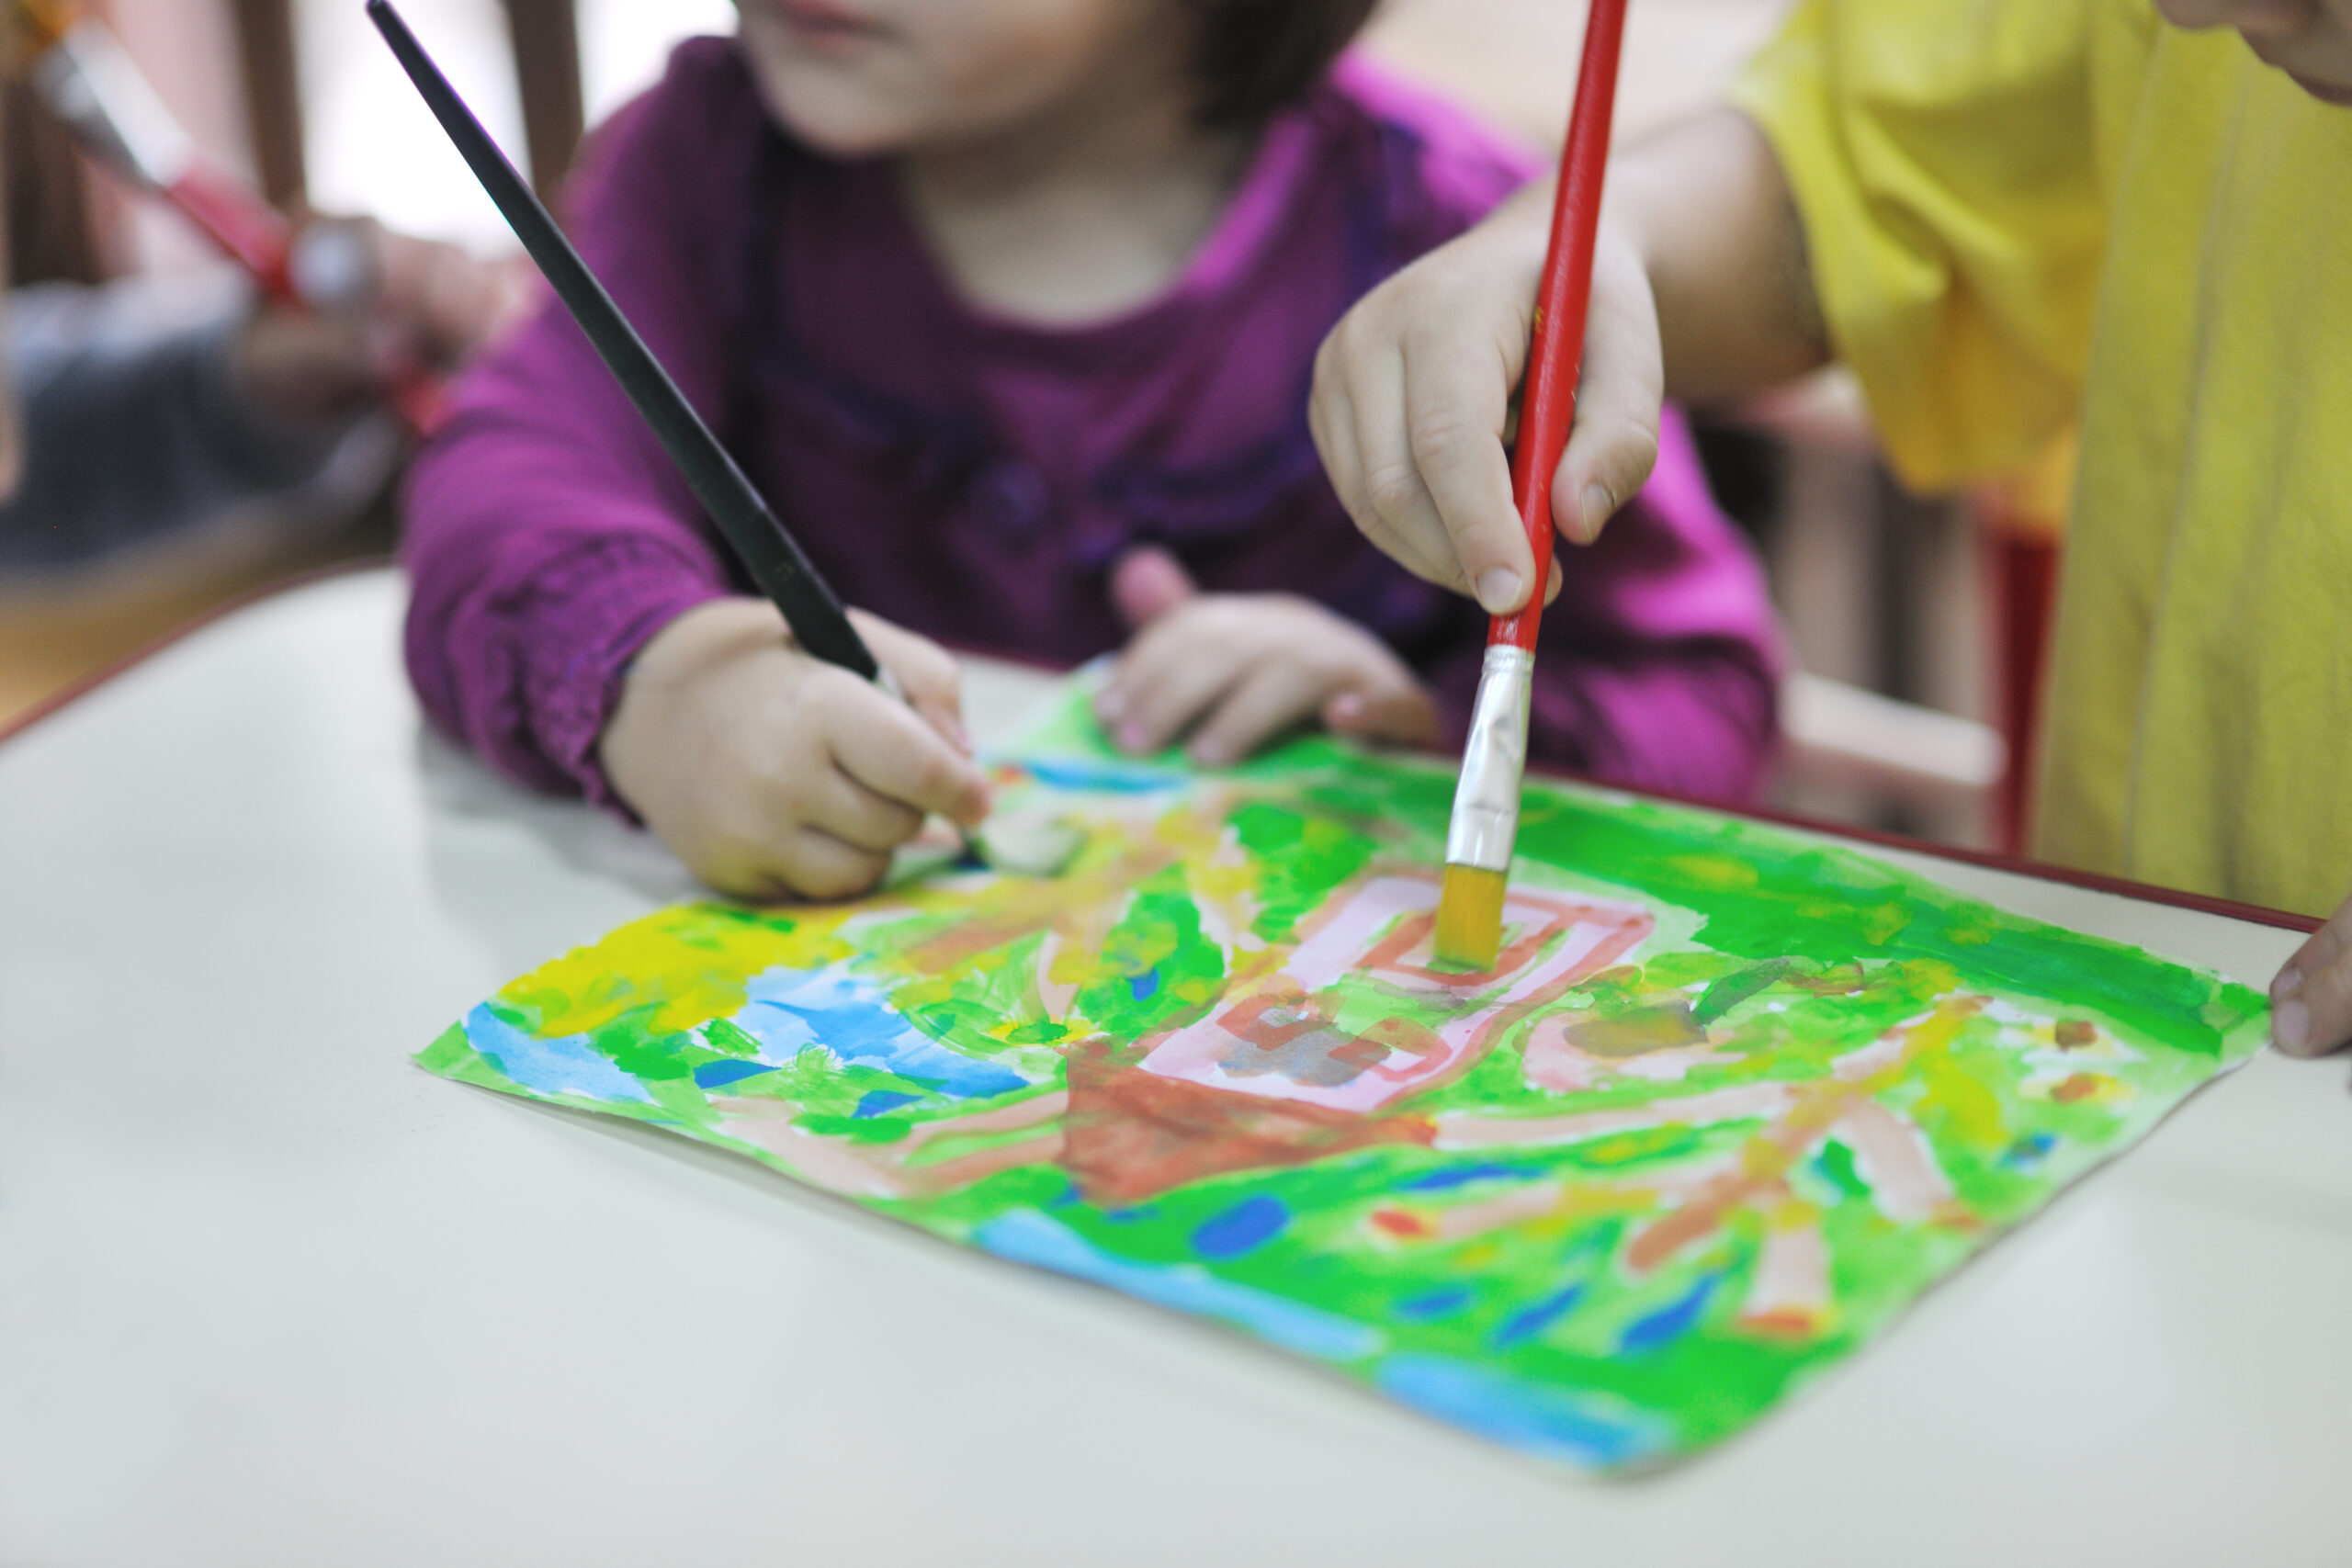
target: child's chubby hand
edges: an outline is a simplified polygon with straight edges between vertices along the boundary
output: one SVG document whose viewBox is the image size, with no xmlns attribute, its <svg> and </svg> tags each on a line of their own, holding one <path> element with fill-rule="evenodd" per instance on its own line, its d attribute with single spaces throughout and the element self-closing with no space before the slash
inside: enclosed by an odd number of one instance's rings
<svg viewBox="0 0 2352 1568">
<path fill-rule="evenodd" d="M 600 760 L 616 792 L 698 876 L 721 892 L 759 900 L 787 896 L 831 901 L 865 893 L 879 881 L 896 847 L 916 834 L 929 812 L 974 827 L 987 813 L 989 791 L 960 728 L 957 668 L 950 656 L 931 641 L 853 609 L 859 633 L 909 693 L 904 705 L 847 671 L 815 660 L 793 644 L 777 610 L 763 601 L 728 598 L 690 609 L 658 633 L 633 661 L 600 742 Z"/>
<path fill-rule="evenodd" d="M 1129 553 L 1114 570 L 1113 596 L 1136 633 L 1095 697 L 1096 715 L 1115 743 L 1131 753 L 1150 754 L 1190 734 L 1189 753 L 1198 764 L 1219 767 L 1238 761 L 1302 723 L 1317 720 L 1332 732 L 1399 744 L 1427 743 L 1436 738 L 1435 705 L 1408 669 L 1373 634 L 1309 600 L 1287 594 L 1204 594 L 1168 552 L 1148 547 Z"/>
<path fill-rule="evenodd" d="M 1320 345 L 1309 410 L 1310 425 L 1328 473 L 1356 525 L 1376 547 L 1426 581 L 1473 597 L 1492 615 L 1514 612 L 1525 604 L 1533 559 L 1513 499 L 1509 445 L 1515 435 L 1515 397 L 1526 362 L 1549 225 L 1547 182 L 1537 182 L 1480 226 L 1415 262 L 1356 303 Z M 1657 459 L 1665 379 L 1657 306 L 1638 253 L 1625 235 L 1605 221 L 1598 240 L 1576 421 L 1551 490 L 1553 520 L 1560 534 L 1581 545 L 1594 541 L 1610 517 L 1641 491 Z M 1560 592 L 1561 573 L 1549 573 L 1547 602 Z"/>
<path fill-rule="evenodd" d="M 2348 899 L 2319 931 L 2313 934 L 2282 967 L 2271 987 L 2273 1039 L 2282 1051 L 2297 1056 L 2318 1056 L 2352 1043 L 2352 899 Z"/>
</svg>

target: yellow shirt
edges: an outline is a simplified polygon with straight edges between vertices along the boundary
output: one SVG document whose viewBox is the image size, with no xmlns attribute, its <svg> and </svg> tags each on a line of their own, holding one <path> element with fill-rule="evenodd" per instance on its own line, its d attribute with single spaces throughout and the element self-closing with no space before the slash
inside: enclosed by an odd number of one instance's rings
<svg viewBox="0 0 2352 1568">
<path fill-rule="evenodd" d="M 1740 83 L 1735 100 L 1767 130 L 1794 188 L 1833 341 L 1863 386 L 1894 466 L 1912 483 L 1931 489 L 2018 465 L 2078 419 L 2083 457 L 2064 563 L 2038 791 L 2037 850 L 2075 865 L 2305 912 L 2327 913 L 2352 889 L 2352 110 L 2324 106 L 2256 60 L 2234 31 L 2188 34 L 2164 26 L 2146 0 L 1807 0 Z"/>
</svg>

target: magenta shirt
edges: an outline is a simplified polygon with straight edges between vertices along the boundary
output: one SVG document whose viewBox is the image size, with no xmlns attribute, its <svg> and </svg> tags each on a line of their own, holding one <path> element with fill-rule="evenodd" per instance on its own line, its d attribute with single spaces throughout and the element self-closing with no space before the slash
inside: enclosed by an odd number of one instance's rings
<svg viewBox="0 0 2352 1568">
<path fill-rule="evenodd" d="M 1473 604 L 1419 582 L 1361 538 L 1321 473 L 1304 415 L 1316 347 L 1351 303 L 1392 271 L 1472 225 L 1534 169 L 1453 110 L 1351 62 L 1270 127 L 1227 213 L 1178 282 L 1159 299 L 1097 325 L 1047 329 L 1002 319 L 961 301 L 912 225 L 885 164 L 832 162 L 793 143 L 767 119 L 732 42 L 700 39 L 679 48 L 662 82 L 601 130 L 572 186 L 571 231 L 584 256 L 844 601 L 963 649 L 1071 664 L 1123 644 L 1107 570 L 1130 546 L 1161 544 L 1209 591 L 1302 593 L 1373 629 L 1431 685 L 1457 743 L 1476 680 L 1487 621 Z M 448 423 L 416 462 L 407 493 L 408 668 L 432 719 L 518 781 L 612 800 L 593 752 L 630 658 L 683 610 L 745 587 L 662 452 L 561 308 L 553 301 L 458 388 Z M 1737 799 L 1755 789 L 1773 736 L 1777 646 L 1758 570 L 1705 489 L 1685 429 L 1670 417 L 1657 477 L 1592 549 L 1562 551 L 1566 589 L 1544 620 L 1532 742 L 1536 757 L 1619 782 Z"/>
</svg>

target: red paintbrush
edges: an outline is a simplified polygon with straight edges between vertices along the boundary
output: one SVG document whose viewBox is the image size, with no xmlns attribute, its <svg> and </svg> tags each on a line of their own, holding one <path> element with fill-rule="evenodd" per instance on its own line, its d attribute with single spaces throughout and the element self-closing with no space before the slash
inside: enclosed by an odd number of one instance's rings
<svg viewBox="0 0 2352 1568">
<path fill-rule="evenodd" d="M 1513 853 L 1528 731 L 1533 656 L 1553 558 L 1552 487 L 1574 415 L 1627 0 L 1591 0 L 1577 89 L 1559 177 L 1551 238 L 1542 280 L 1513 460 L 1513 493 L 1533 555 L 1532 590 L 1525 609 L 1493 620 L 1448 834 L 1443 887 L 1436 922 L 1435 951 L 1440 963 L 1482 971 L 1494 967 L 1499 948 L 1508 874 Z"/>
<path fill-rule="evenodd" d="M 18 0 L 40 46 L 30 73 L 36 89 L 85 150 L 122 178 L 170 203 L 242 266 L 266 297 L 311 307 L 338 303 L 363 286 L 367 260 L 349 231 L 322 225 L 299 237 L 287 220 L 238 179 L 206 158 L 105 23 L 52 0 Z M 412 427 L 425 432 L 436 422 L 441 388 L 421 370 L 396 378 L 391 398 Z"/>
</svg>

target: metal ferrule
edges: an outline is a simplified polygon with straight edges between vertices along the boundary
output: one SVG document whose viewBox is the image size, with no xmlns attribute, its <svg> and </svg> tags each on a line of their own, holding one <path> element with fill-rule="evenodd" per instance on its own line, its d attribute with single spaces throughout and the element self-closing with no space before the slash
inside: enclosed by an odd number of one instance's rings
<svg viewBox="0 0 2352 1568">
<path fill-rule="evenodd" d="M 87 138 L 92 150 L 136 179 L 167 187 L 187 173 L 194 159 L 194 143 L 104 24 L 85 19 L 42 54 L 32 68 L 33 81 L 51 108 Z"/>
<path fill-rule="evenodd" d="M 1507 644 L 1487 649 L 1449 828 L 1445 863 L 1507 874 L 1513 855 L 1531 713 L 1533 660 L 1531 652 Z"/>
</svg>

